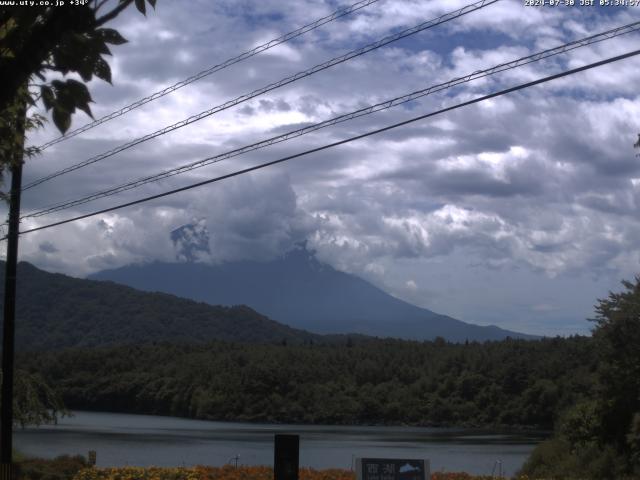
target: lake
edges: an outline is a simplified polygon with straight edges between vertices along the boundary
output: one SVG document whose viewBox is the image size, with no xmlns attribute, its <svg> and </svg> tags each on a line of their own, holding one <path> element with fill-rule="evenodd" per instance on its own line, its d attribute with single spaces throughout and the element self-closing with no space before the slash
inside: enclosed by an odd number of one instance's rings
<svg viewBox="0 0 640 480">
<path fill-rule="evenodd" d="M 511 475 L 521 466 L 533 448 L 544 436 L 538 433 L 510 433 L 481 430 L 405 427 L 385 427 L 284 425 L 214 422 L 169 417 L 76 411 L 72 417 L 62 419 L 58 424 L 15 430 L 14 446 L 23 453 L 48 458 L 63 454 L 86 454 L 90 450 L 97 451 L 97 466 L 178 466 L 235 464 L 233 458 L 239 455 L 238 465 L 273 465 L 273 438 L 276 433 L 292 433 L 300 435 L 300 465 L 315 468 L 351 468 L 353 456 L 430 458 L 432 471 L 465 471 L 476 474 L 498 473 L 498 461 L 502 466 L 502 472 Z"/>
</svg>

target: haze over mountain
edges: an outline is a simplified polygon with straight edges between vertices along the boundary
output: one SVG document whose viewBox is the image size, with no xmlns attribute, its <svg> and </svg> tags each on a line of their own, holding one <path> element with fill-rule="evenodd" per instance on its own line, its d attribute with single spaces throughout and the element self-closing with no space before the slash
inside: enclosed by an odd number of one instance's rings
<svg viewBox="0 0 640 480">
<path fill-rule="evenodd" d="M 533 337 L 492 326 L 480 326 L 467 323 L 415 306 L 390 295 L 361 278 L 339 271 L 318 261 L 313 254 L 302 245 L 279 258 L 268 262 L 239 261 L 213 265 L 191 262 L 138 264 L 100 272 L 89 277 L 95 280 L 109 280 L 143 290 L 164 292 L 214 305 L 230 305 L 245 304 L 275 320 L 294 327 L 322 334 L 335 333 L 352 333 L 408 339 L 427 340 L 440 336 L 450 341 L 473 341 L 498 340 L 508 337 L 529 338 Z M 193 251 L 188 255 L 193 259 Z"/>
<path fill-rule="evenodd" d="M 16 323 L 16 343 L 19 350 L 46 350 L 73 347 L 87 347 L 157 342 L 200 343 L 216 340 L 236 342 L 279 343 L 283 341 L 294 344 L 312 340 L 316 342 L 323 341 L 322 337 L 277 323 L 245 306 L 224 307 L 205 304 L 163 293 L 141 292 L 126 286 L 75 278 L 43 271 L 26 262 L 20 262 L 18 266 L 18 289 Z M 4 287 L 4 262 L 0 262 L 0 308 Z"/>
</svg>

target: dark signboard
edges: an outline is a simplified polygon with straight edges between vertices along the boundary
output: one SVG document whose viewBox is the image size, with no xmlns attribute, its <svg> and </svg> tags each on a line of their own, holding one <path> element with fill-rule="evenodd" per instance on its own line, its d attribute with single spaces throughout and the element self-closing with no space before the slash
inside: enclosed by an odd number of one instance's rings
<svg viewBox="0 0 640 480">
<path fill-rule="evenodd" d="M 359 458 L 357 466 L 357 480 L 429 480 L 430 476 L 429 466 L 429 462 L 422 459 L 390 459 L 368 458 Z"/>
<path fill-rule="evenodd" d="M 274 463 L 274 480 L 298 480 L 299 458 L 299 435 L 275 434 Z"/>
</svg>

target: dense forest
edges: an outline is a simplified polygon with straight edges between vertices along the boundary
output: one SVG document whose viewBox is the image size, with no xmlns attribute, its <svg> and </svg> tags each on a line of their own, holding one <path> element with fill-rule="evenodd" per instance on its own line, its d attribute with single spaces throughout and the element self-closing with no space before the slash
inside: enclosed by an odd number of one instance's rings
<svg viewBox="0 0 640 480">
<path fill-rule="evenodd" d="M 21 367 L 41 374 L 60 390 L 68 408 L 172 415 L 217 420 L 351 424 L 463 425 L 472 426 L 505 425 L 550 428 L 560 413 L 590 393 L 596 364 L 588 337 L 534 341 L 514 340 L 485 343 L 450 344 L 442 340 L 421 343 L 397 340 L 347 339 L 341 344 L 288 345 L 284 342 L 268 345 L 237 344 L 218 342 L 205 345 L 156 344 L 140 346 L 126 346 L 33 353 L 18 358 Z"/>
</svg>

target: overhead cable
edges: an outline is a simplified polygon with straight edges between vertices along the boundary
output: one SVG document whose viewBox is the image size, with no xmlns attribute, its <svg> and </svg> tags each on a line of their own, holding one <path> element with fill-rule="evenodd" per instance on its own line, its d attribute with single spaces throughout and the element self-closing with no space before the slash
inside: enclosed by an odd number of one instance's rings
<svg viewBox="0 0 640 480">
<path fill-rule="evenodd" d="M 110 150 L 31 182 L 24 186 L 22 190 L 26 190 L 57 177 L 63 175 L 105 159 L 132 147 L 152 139 L 186 126 L 219 112 L 240 104 L 263 94 L 294 82 L 382 47 L 388 44 L 435 26 L 439 25 L 490 5 L 501 0 L 479 0 L 453 12 L 448 13 L 386 37 L 306 70 L 302 71 L 249 93 L 243 95 L 171 125 L 121 145 Z"/>
<path fill-rule="evenodd" d="M 347 7 L 338 9 L 331 14 L 321 18 L 300 28 L 269 41 L 239 55 L 228 59 L 221 63 L 210 67 L 172 85 L 134 102 L 122 108 L 56 138 L 38 147 L 41 151 L 55 144 L 62 142 L 140 107 L 221 70 L 250 58 L 265 51 L 294 39 L 317 28 L 368 6 L 381 0 L 362 0 Z"/>
<path fill-rule="evenodd" d="M 21 218 L 34 218 L 53 213 L 139 187 L 146 184 L 164 179 L 250 152 L 292 139 L 318 130 L 406 103 L 452 87 L 501 72 L 513 69 L 582 47 L 640 30 L 640 21 L 638 21 L 549 49 L 486 69 L 477 71 L 442 83 L 382 102 L 308 126 L 304 127 L 255 143 L 238 148 L 201 160 L 155 174 L 139 178 L 130 182 L 73 200 L 62 202 L 56 204 L 25 215 Z"/>
<path fill-rule="evenodd" d="M 311 149 L 224 175 L 133 201 L 45 225 L 21 231 L 20 234 L 24 234 L 42 230 L 88 218 L 150 201 L 234 177 L 328 149 L 387 131 L 444 113 L 517 91 L 594 68 L 635 56 L 640 54 L 640 50 L 635 50 L 630 52 L 542 78 L 486 95 L 397 123 L 329 144 Z"/>
</svg>

